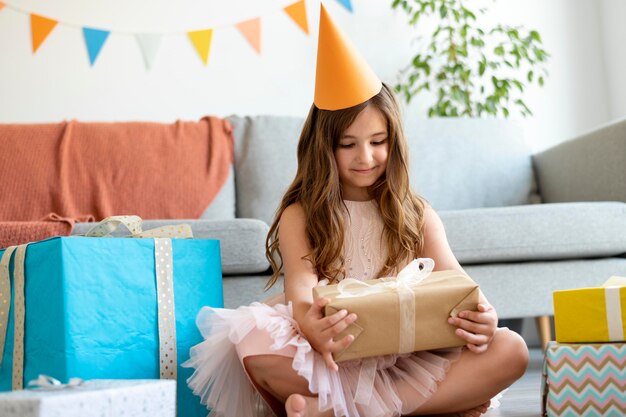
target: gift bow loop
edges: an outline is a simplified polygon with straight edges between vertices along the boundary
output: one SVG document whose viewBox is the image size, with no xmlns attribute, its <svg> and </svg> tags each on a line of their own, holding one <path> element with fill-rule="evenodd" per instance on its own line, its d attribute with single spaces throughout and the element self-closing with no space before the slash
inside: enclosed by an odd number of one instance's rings
<svg viewBox="0 0 626 417">
<path fill-rule="evenodd" d="M 194 238 L 190 224 L 170 225 L 164 226 L 144 231 L 142 225 L 143 220 L 139 216 L 133 215 L 125 215 L 123 216 L 111 216 L 104 219 L 87 231 L 84 236 L 89 237 L 111 237 L 112 233 L 122 226 L 131 234 L 126 237 L 135 238 Z"/>
<path fill-rule="evenodd" d="M 63 384 L 58 380 L 54 378 L 47 375 L 40 374 L 37 379 L 32 380 L 27 383 L 28 388 L 33 388 L 45 390 L 56 390 L 75 387 L 81 385 L 84 381 L 79 378 L 71 378 L 67 384 Z"/>
<path fill-rule="evenodd" d="M 384 292 L 393 289 L 407 288 L 418 285 L 434 270 L 434 260 L 429 258 L 418 258 L 409 263 L 406 267 L 401 270 L 396 278 L 389 277 L 380 279 L 380 283 L 372 284 L 352 278 L 348 278 L 341 281 L 337 284 L 337 290 L 339 294 L 336 298 L 345 298 L 358 297 L 376 293 Z"/>
</svg>

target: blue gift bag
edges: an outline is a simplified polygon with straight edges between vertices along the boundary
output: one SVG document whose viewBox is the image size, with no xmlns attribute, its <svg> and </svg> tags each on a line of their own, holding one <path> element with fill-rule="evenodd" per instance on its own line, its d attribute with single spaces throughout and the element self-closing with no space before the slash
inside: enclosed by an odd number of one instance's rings
<svg viewBox="0 0 626 417">
<path fill-rule="evenodd" d="M 25 302 L 24 354 L 23 383 L 37 378 L 40 373 L 65 381 L 73 377 L 87 379 L 136 379 L 159 378 L 160 367 L 154 239 L 70 237 L 58 237 L 31 244 L 26 249 L 24 294 Z M 203 340 L 194 322 L 197 314 L 202 306 L 223 307 L 223 299 L 219 240 L 172 239 L 174 304 L 178 379 L 177 387 L 178 417 L 205 417 L 208 411 L 185 384 L 193 370 L 179 366 L 189 358 L 189 348 Z M 13 358 L 14 297 L 11 297 L 11 310 L 0 376 L 0 391 L 11 390 Z M 8 269 L 14 271 L 15 253 Z"/>
</svg>

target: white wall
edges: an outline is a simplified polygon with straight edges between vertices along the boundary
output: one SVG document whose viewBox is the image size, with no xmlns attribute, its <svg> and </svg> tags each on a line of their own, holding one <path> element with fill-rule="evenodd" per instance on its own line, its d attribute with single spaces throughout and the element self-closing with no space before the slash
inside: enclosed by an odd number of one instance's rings
<svg viewBox="0 0 626 417">
<path fill-rule="evenodd" d="M 502 20 L 512 24 L 516 21 L 539 31 L 546 49 L 552 55 L 549 67 L 549 78 L 544 89 L 535 88 L 531 91 L 528 102 L 533 110 L 535 117 L 523 121 L 527 139 L 535 149 L 541 149 L 578 135 L 610 120 L 608 109 L 607 89 L 599 15 L 599 3 L 594 0 L 564 0 L 554 1 L 527 0 L 525 1 L 499 1 L 494 11 Z"/>
<path fill-rule="evenodd" d="M 306 36 L 281 10 L 290 0 L 183 0 L 175 2 L 160 0 L 92 0 L 88 2 L 80 0 L 5 0 L 10 4 L 78 26 L 59 24 L 34 56 L 31 52 L 28 15 L 6 8 L 0 11 L 0 122 L 43 122 L 74 118 L 82 120 L 143 120 L 172 121 L 179 118 L 195 119 L 207 114 L 282 114 L 304 116 L 312 101 L 319 1 L 307 0 L 311 35 Z M 532 90 L 527 100 L 536 115 L 524 121 L 528 140 L 536 150 L 569 138 L 626 113 L 626 94 L 609 97 L 606 79 L 620 78 L 606 66 L 624 67 L 623 57 L 604 59 L 604 52 L 613 31 L 625 31 L 614 12 L 624 7 L 619 0 L 598 2 L 594 0 L 501 0 L 493 5 L 490 20 L 516 25 L 522 24 L 541 32 L 546 48 L 552 55 L 546 88 Z M 348 12 L 334 0 L 324 0 L 327 7 L 384 81 L 395 83 L 398 68 L 405 66 L 411 56 L 411 41 L 416 34 L 406 25 L 404 15 L 391 9 L 391 0 L 353 0 L 354 14 Z M 125 33 L 138 30 L 181 33 L 164 36 L 154 67 L 149 71 L 145 69 L 140 51 L 134 39 Z M 89 65 L 80 24 L 113 30 L 94 67 Z M 185 30 L 200 29 L 212 25 L 220 26 L 215 31 L 208 67 L 203 66 L 185 35 Z M 263 16 L 262 55 L 258 56 L 231 24 L 258 15 Z M 420 99 L 407 110 L 410 117 L 422 117 L 426 103 Z M 602 20 L 611 20 L 610 25 L 601 25 Z M 614 45 L 610 45 L 609 51 L 620 50 Z M 622 83 L 620 92 L 626 90 L 626 83 Z"/>
<path fill-rule="evenodd" d="M 622 0 L 602 0 L 600 4 L 601 29 L 602 43 L 604 47 L 607 85 L 609 113 L 611 119 L 623 118 L 626 114 L 626 78 L 624 75 L 626 72 L 626 50 L 624 46 L 626 42 L 626 26 L 623 21 L 626 16 L 626 3 Z"/>
</svg>

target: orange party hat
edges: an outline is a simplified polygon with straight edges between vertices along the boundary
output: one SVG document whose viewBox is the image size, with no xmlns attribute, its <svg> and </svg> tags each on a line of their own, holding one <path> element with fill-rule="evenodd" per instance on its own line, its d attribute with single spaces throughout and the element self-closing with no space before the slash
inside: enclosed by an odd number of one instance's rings
<svg viewBox="0 0 626 417">
<path fill-rule="evenodd" d="M 360 54 L 331 18 L 323 4 L 321 3 L 316 75 L 314 104 L 320 109 L 329 110 L 345 109 L 363 103 L 379 93 L 383 84 Z"/>
</svg>

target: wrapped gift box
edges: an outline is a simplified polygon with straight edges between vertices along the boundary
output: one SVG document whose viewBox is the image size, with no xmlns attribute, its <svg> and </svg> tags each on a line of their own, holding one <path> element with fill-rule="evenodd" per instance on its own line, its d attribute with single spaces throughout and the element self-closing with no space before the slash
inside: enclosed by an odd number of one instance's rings
<svg viewBox="0 0 626 417">
<path fill-rule="evenodd" d="M 97 417 L 108 416 L 145 417 L 176 417 L 176 383 L 171 380 L 92 380 L 75 387 L 69 387 L 61 389 L 31 389 L 0 393 L 0 416 L 7 417 Z"/>
<path fill-rule="evenodd" d="M 594 288 L 583 288 L 553 292 L 556 340 L 561 343 L 598 342 L 614 342 L 625 341 L 626 327 L 626 278 L 620 277 L 612 277 L 600 287 Z"/>
<path fill-rule="evenodd" d="M 402 286 L 394 288 L 393 278 L 386 278 L 364 281 L 363 295 L 343 297 L 337 285 L 319 286 L 314 288 L 314 298 L 326 297 L 332 300 L 325 308 L 326 317 L 343 309 L 357 314 L 357 320 L 334 339 L 338 340 L 348 334 L 354 335 L 355 339 L 346 349 L 334 355 L 335 360 L 339 362 L 358 358 L 423 350 L 463 346 L 466 342 L 455 334 L 455 327 L 446 322 L 448 318 L 463 310 L 476 310 L 479 299 L 479 286 L 466 275 L 458 271 L 440 271 L 431 273 L 419 283 L 409 285 L 410 291 Z M 410 309 L 414 313 L 408 317 L 402 303 L 414 304 Z M 371 290 L 372 286 L 379 286 L 378 290 Z M 358 295 L 360 286 L 353 292 Z M 407 338 L 411 339 L 407 345 Z"/>
<path fill-rule="evenodd" d="M 23 381 L 30 381 L 42 373 L 62 380 L 78 377 L 85 380 L 98 379 L 154 379 L 160 377 L 160 362 L 154 239 L 115 238 L 59 237 L 31 244 L 26 248 L 25 269 L 25 320 Z M 223 299 L 219 241 L 195 239 L 172 239 L 174 303 L 177 359 L 179 415 L 187 417 L 206 416 L 206 409 L 186 385 L 186 380 L 192 373 L 191 369 L 179 367 L 181 363 L 188 359 L 190 347 L 200 342 L 202 338 L 195 324 L 196 313 L 204 306 L 223 307 Z M 0 371 L 0 391 L 11 390 L 13 354 L 14 298 L 12 297 L 6 344 Z M 9 268 L 14 269 L 15 253 Z"/>
<path fill-rule="evenodd" d="M 548 345 L 545 356 L 542 384 L 543 399 L 542 404 L 542 415 L 551 417 L 562 416 L 626 416 L 626 343 L 580 344 L 563 344 L 552 341 Z"/>
</svg>

